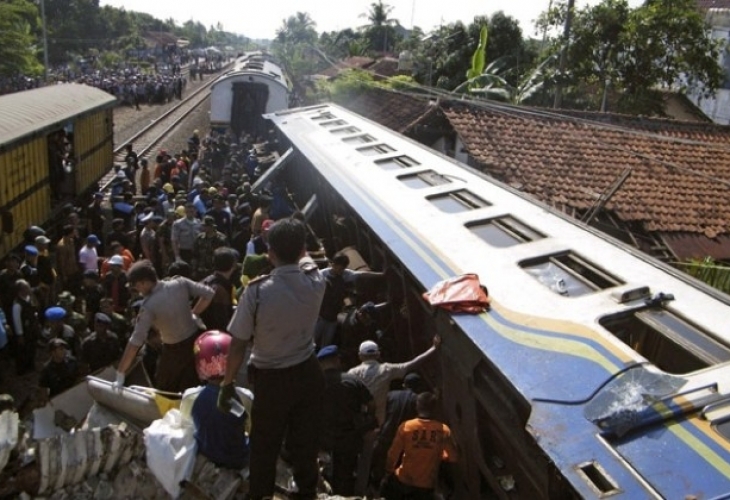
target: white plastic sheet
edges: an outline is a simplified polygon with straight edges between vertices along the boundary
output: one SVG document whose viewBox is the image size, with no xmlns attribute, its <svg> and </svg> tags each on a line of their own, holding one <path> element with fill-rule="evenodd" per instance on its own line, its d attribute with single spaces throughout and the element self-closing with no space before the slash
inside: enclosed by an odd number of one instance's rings
<svg viewBox="0 0 730 500">
<path fill-rule="evenodd" d="M 197 450 L 193 426 L 183 419 L 179 410 L 173 409 L 166 413 L 162 419 L 156 420 L 144 431 L 144 440 L 146 448 L 146 460 L 149 468 L 166 491 L 174 498 L 180 497 L 181 489 L 181 482 L 189 479 L 193 471 Z"/>
</svg>

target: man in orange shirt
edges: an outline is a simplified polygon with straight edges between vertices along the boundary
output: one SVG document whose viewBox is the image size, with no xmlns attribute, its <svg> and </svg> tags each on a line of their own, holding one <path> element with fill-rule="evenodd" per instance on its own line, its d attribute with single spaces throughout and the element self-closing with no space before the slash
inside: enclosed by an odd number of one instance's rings
<svg viewBox="0 0 730 500">
<path fill-rule="evenodd" d="M 457 457 L 450 429 L 446 424 L 434 419 L 437 403 L 436 397 L 431 392 L 424 392 L 417 397 L 417 418 L 407 421 L 400 425 L 395 438 L 388 452 L 386 467 L 387 476 L 384 480 L 382 493 L 385 499 L 390 500 L 412 499 L 417 500 L 433 500 L 438 478 L 439 468 L 442 461 L 455 462 Z"/>
</svg>

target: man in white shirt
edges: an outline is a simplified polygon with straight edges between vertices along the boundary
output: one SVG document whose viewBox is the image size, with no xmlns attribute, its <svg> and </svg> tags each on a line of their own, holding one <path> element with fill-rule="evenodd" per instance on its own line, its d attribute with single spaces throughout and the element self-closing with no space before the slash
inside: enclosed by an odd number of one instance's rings
<svg viewBox="0 0 730 500">
<path fill-rule="evenodd" d="M 99 258 L 96 247 L 101 243 L 99 239 L 95 234 L 91 234 L 86 238 L 86 243 L 79 252 L 79 263 L 84 271 L 88 270 L 99 271 Z"/>
</svg>

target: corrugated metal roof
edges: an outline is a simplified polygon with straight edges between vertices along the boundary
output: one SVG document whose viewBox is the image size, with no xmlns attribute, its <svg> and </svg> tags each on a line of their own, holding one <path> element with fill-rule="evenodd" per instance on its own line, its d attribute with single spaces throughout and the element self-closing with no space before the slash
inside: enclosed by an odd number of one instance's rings
<svg viewBox="0 0 730 500">
<path fill-rule="evenodd" d="M 92 111 L 96 109 L 113 105 L 117 101 L 115 97 L 103 91 L 93 87 L 77 84 L 62 84 L 0 96 L 0 147 L 5 147 L 27 136 L 31 136 L 47 129 L 64 123 L 71 118 Z"/>
</svg>

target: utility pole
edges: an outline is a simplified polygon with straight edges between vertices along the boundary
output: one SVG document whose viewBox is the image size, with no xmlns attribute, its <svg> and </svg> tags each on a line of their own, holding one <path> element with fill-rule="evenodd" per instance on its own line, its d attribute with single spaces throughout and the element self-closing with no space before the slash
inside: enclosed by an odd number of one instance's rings
<svg viewBox="0 0 730 500">
<path fill-rule="evenodd" d="M 47 28 L 46 25 L 45 4 L 45 0 L 40 0 L 42 23 L 43 44 L 44 62 L 44 80 L 47 84 L 48 80 L 49 65 L 48 58 Z"/>
<path fill-rule="evenodd" d="M 556 89 L 554 104 L 554 108 L 557 109 L 562 106 L 563 79 L 567 63 L 567 54 L 572 24 L 575 0 L 568 0 L 567 12 L 564 26 L 563 41 L 561 51 L 559 64 L 558 79 Z"/>
</svg>

